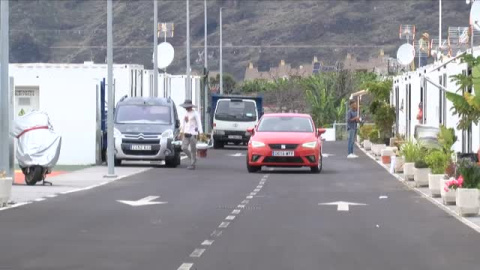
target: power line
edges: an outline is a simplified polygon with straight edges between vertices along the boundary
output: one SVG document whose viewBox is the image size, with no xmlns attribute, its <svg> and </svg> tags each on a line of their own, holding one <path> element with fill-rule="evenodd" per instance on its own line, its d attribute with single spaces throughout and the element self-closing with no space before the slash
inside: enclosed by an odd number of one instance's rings
<svg viewBox="0 0 480 270">
<path fill-rule="evenodd" d="M 222 47 L 225 48 L 284 48 L 293 48 L 291 49 L 298 48 L 378 48 L 393 47 L 397 45 L 347 45 L 329 44 L 324 45 L 227 45 Z M 107 46 L 50 46 L 50 48 L 55 49 L 103 49 Z M 152 49 L 152 46 L 115 46 L 112 48 L 137 49 Z M 204 45 L 198 45 L 196 46 L 194 45 L 190 48 L 204 48 Z M 207 45 L 211 48 L 219 48 L 219 45 Z M 183 46 L 173 46 L 176 48 L 186 48 Z"/>
</svg>

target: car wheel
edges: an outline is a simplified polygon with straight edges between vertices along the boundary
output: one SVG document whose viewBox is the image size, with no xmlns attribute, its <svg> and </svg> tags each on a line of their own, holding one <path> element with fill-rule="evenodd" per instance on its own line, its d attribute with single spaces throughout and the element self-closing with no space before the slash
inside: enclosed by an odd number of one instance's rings
<svg viewBox="0 0 480 270">
<path fill-rule="evenodd" d="M 214 140 L 214 149 L 219 149 L 224 147 L 224 146 L 223 142 L 219 142 Z"/>
<path fill-rule="evenodd" d="M 114 162 L 114 166 L 121 166 L 122 162 L 122 160 L 120 159 L 116 159 L 115 157 Z"/>
<path fill-rule="evenodd" d="M 322 171 L 323 167 L 323 158 L 321 154 L 320 153 L 319 161 L 317 165 L 318 166 L 312 166 L 311 168 L 311 172 L 314 173 L 320 173 Z"/>
<path fill-rule="evenodd" d="M 249 173 L 253 173 L 257 172 L 261 170 L 261 166 L 253 166 L 249 165 L 248 160 L 248 156 L 249 156 L 247 152 L 247 158 L 246 163 L 247 169 Z"/>
<path fill-rule="evenodd" d="M 175 152 L 175 153 L 174 157 L 167 158 L 165 159 L 165 163 L 166 167 L 171 168 L 175 168 L 180 165 L 181 161 L 180 154 L 179 152 Z"/>
</svg>

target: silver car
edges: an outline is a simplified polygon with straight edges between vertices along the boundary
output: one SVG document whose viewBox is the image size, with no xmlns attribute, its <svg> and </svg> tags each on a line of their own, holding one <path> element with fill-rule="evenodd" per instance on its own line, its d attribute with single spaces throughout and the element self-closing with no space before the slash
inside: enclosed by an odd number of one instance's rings
<svg viewBox="0 0 480 270">
<path fill-rule="evenodd" d="M 164 160 L 167 167 L 177 167 L 180 163 L 181 146 L 176 139 L 178 139 L 180 123 L 174 102 L 169 98 L 165 98 L 125 97 L 117 104 L 115 112 L 114 137 L 115 153 L 115 166 L 121 165 L 122 160 L 138 160 L 159 161 Z"/>
</svg>

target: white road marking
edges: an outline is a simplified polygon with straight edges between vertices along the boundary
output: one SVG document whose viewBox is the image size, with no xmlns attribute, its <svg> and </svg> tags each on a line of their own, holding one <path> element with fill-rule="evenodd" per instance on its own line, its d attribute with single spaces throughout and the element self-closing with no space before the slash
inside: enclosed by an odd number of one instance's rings
<svg viewBox="0 0 480 270">
<path fill-rule="evenodd" d="M 33 200 L 36 202 L 40 202 L 46 200 L 45 198 L 38 198 Z"/>
<path fill-rule="evenodd" d="M 249 202 L 249 200 L 245 200 L 240 203 L 244 204 L 248 204 Z"/>
<path fill-rule="evenodd" d="M 377 223 L 376 227 L 379 228 L 380 227 Z"/>
<path fill-rule="evenodd" d="M 253 196 L 248 196 L 245 198 L 249 199 L 253 199 Z"/>
<path fill-rule="evenodd" d="M 230 154 L 229 156 L 235 157 L 239 157 L 246 156 L 246 155 L 241 153 L 238 153 L 234 154 Z"/>
<path fill-rule="evenodd" d="M 259 189 L 263 188 L 263 185 L 259 185 L 258 184 L 257 189 Z"/>
<path fill-rule="evenodd" d="M 227 220 L 234 220 L 235 218 L 235 216 L 234 215 L 230 215 L 225 218 Z"/>
<path fill-rule="evenodd" d="M 231 214 L 237 215 L 238 214 L 242 211 L 238 209 L 234 209 L 236 210 L 233 210 Z"/>
<path fill-rule="evenodd" d="M 338 202 L 323 203 L 319 203 L 319 205 L 337 205 L 337 211 L 349 211 L 349 206 L 352 205 L 361 205 L 363 206 L 367 204 L 360 203 L 356 203 L 341 201 L 336 201 Z"/>
<path fill-rule="evenodd" d="M 9 206 L 3 207 L 0 208 L 0 211 L 2 211 L 14 208 L 20 207 L 26 205 L 33 203 L 31 202 L 24 202 L 20 203 L 17 203 Z"/>
<path fill-rule="evenodd" d="M 50 194 L 52 195 L 47 195 L 44 197 L 53 198 L 54 198 L 58 196 L 57 194 Z"/>
<path fill-rule="evenodd" d="M 222 222 L 219 226 L 219 228 L 227 228 L 230 223 L 231 222 Z"/>
<path fill-rule="evenodd" d="M 256 193 L 260 191 L 262 189 L 258 188 L 253 191 L 256 192 Z"/>
<path fill-rule="evenodd" d="M 167 202 L 151 202 L 154 200 L 160 197 L 161 196 L 147 196 L 147 197 L 140 199 L 136 201 L 118 200 L 117 201 L 134 207 L 139 206 L 151 205 L 164 204 L 169 203 Z"/>
<path fill-rule="evenodd" d="M 252 192 L 251 191 L 250 196 L 255 196 L 257 193 L 256 192 Z"/>
<path fill-rule="evenodd" d="M 190 256 L 190 257 L 194 257 L 198 258 L 199 257 L 204 253 L 206 249 L 195 249 Z"/>
<path fill-rule="evenodd" d="M 236 207 L 238 208 L 246 208 L 244 207 L 246 206 L 241 204 Z"/>
<path fill-rule="evenodd" d="M 223 231 L 220 231 L 214 230 L 210 236 L 213 237 L 218 237 L 222 235 Z"/>
<path fill-rule="evenodd" d="M 387 199 L 389 197 L 387 196 L 380 196 L 379 199 Z"/>
<path fill-rule="evenodd" d="M 213 244 L 214 240 L 204 240 L 201 245 L 204 246 L 209 246 Z"/>
<path fill-rule="evenodd" d="M 184 263 L 176 270 L 190 270 L 191 268 L 192 266 L 193 268 L 193 263 Z"/>
<path fill-rule="evenodd" d="M 322 153 L 322 157 L 326 157 L 327 158 L 331 156 L 334 156 L 334 154 Z"/>
</svg>

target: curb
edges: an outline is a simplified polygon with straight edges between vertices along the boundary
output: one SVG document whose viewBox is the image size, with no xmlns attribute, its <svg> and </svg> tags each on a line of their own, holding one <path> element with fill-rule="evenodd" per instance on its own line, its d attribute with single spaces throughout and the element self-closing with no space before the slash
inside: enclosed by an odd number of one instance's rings
<svg viewBox="0 0 480 270">
<path fill-rule="evenodd" d="M 408 189 L 413 191 L 437 206 L 441 209 L 448 213 L 448 214 L 474 230 L 480 234 L 480 226 L 462 216 L 461 216 L 451 209 L 441 203 L 437 201 L 428 194 L 420 190 L 415 187 L 410 186 L 407 181 L 405 181 L 403 177 L 398 174 L 392 173 L 390 172 L 389 168 L 385 166 L 382 162 L 378 160 L 363 148 L 362 148 L 357 141 L 356 144 L 357 146 L 365 155 L 373 160 L 383 168 L 391 175 L 408 188 Z"/>
</svg>

